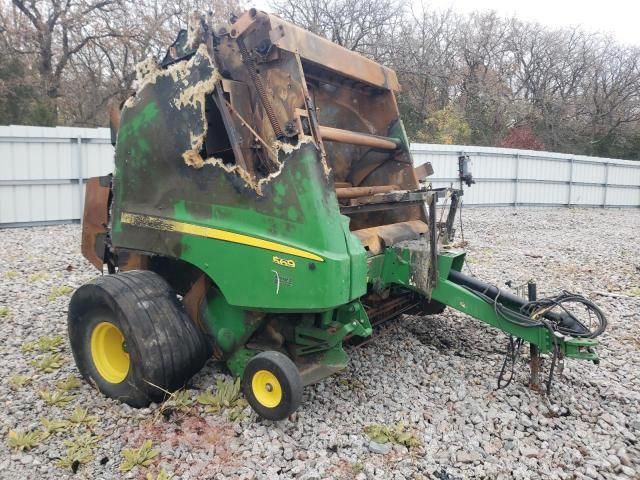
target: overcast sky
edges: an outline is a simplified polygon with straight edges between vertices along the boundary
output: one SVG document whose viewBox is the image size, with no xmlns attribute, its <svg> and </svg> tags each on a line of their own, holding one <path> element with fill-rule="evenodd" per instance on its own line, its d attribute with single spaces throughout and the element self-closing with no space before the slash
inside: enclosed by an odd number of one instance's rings
<svg viewBox="0 0 640 480">
<path fill-rule="evenodd" d="M 523 20 L 528 20 L 551 26 L 570 26 L 579 25 L 588 30 L 609 32 L 619 39 L 622 43 L 633 44 L 640 46 L 640 0 L 536 0 L 525 2 L 517 0 L 424 0 L 426 5 L 444 9 L 451 7 L 455 12 L 466 13 L 476 10 L 495 10 L 500 14 L 507 17 L 515 16 Z M 267 0 L 255 0 L 249 3 L 267 11 Z"/>
<path fill-rule="evenodd" d="M 514 0 L 432 0 L 426 3 L 441 8 L 451 7 L 455 11 L 463 13 L 478 10 L 495 10 L 504 16 L 515 16 L 523 20 L 529 20 L 552 26 L 568 26 L 579 25 L 588 30 L 593 30 L 610 32 L 622 42 L 630 44 L 640 45 L 640 1 L 636 0 L 537 0 L 525 2 Z"/>
</svg>

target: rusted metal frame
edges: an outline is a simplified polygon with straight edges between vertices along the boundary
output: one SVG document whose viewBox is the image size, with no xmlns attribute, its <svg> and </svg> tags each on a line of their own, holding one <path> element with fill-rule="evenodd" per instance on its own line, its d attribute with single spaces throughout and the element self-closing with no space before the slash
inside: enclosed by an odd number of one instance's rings
<svg viewBox="0 0 640 480">
<path fill-rule="evenodd" d="M 383 303 L 379 306 L 365 306 L 370 322 L 373 326 L 377 326 L 406 312 L 419 306 L 419 301 L 414 298 L 410 293 Z"/>
<path fill-rule="evenodd" d="M 281 127 L 265 88 L 261 77 L 257 70 L 255 61 L 248 51 L 242 38 L 238 37 L 236 41 L 243 61 L 256 90 L 272 127 L 274 134 L 277 139 L 283 139 L 285 135 Z"/>
<path fill-rule="evenodd" d="M 446 225 L 446 239 L 447 243 L 452 242 L 453 240 L 454 224 L 460 199 L 460 192 L 456 190 L 453 190 L 451 196 L 451 201 L 445 225 Z"/>
<path fill-rule="evenodd" d="M 308 122 L 308 113 L 306 109 L 295 108 L 294 112 L 294 116 L 295 128 L 300 135 L 305 135 L 303 121 L 301 119 L 306 118 Z"/>
<path fill-rule="evenodd" d="M 315 35 L 301 28 L 274 16 L 269 16 L 271 26 L 270 37 L 272 43 L 279 48 L 298 54 L 303 58 L 339 74 L 364 83 L 383 88 L 396 91 L 401 89 L 394 71 L 350 50 L 337 45 L 329 40 Z"/>
<path fill-rule="evenodd" d="M 207 275 L 202 274 L 183 297 L 183 303 L 186 312 L 193 322 L 204 331 L 207 331 L 206 323 L 200 316 L 200 307 L 206 296 L 207 291 L 210 285 Z"/>
<path fill-rule="evenodd" d="M 390 137 L 386 137 L 363 133 L 346 130 L 320 125 L 319 130 L 320 134 L 325 141 L 333 141 L 341 143 L 364 146 L 386 150 L 396 150 L 400 148 L 401 144 L 399 140 Z"/>
<path fill-rule="evenodd" d="M 254 136 L 265 148 L 277 163 L 277 154 L 254 129 L 250 125 L 233 107 L 225 98 L 224 100 L 225 104 L 231 113 L 235 115 L 238 119 Z"/>
<path fill-rule="evenodd" d="M 259 11 L 254 8 L 251 8 L 235 20 L 229 34 L 232 38 L 236 38 L 240 36 L 250 27 L 257 21 L 263 19 L 267 19 L 268 17 L 265 13 Z"/>
<path fill-rule="evenodd" d="M 350 199 L 368 196 L 376 194 L 392 192 L 392 191 L 401 189 L 398 185 L 387 185 L 383 186 L 376 186 L 356 187 L 336 188 L 337 199 Z"/>
<path fill-rule="evenodd" d="M 397 202 L 388 202 L 373 204 L 354 205 L 340 206 L 340 212 L 343 214 L 348 214 L 365 213 L 369 212 L 389 210 L 407 207 L 409 206 L 420 205 L 424 203 L 423 198 L 418 200 L 412 200 Z"/>
<path fill-rule="evenodd" d="M 358 199 L 357 204 L 360 205 L 367 205 L 385 203 L 422 202 L 427 201 L 431 193 L 426 191 L 415 191 L 399 190 L 397 187 L 396 190 L 386 193 L 382 193 L 369 196 Z M 356 187 L 360 189 L 364 187 Z"/>
<path fill-rule="evenodd" d="M 434 174 L 434 171 L 431 162 L 425 162 L 425 163 L 414 168 L 414 171 L 418 180 L 421 181 L 426 180 L 426 178 Z"/>
<path fill-rule="evenodd" d="M 106 245 L 103 245 L 101 255 L 97 250 L 97 240 L 100 235 L 104 236 L 105 240 L 108 233 L 109 213 L 110 177 L 92 177 L 87 180 L 86 184 L 82 226 L 81 251 L 84 257 L 99 270 L 102 271 L 105 261 L 105 251 Z"/>
<path fill-rule="evenodd" d="M 150 253 L 145 253 L 140 251 L 121 248 L 116 249 L 116 262 L 119 271 L 144 270 L 149 270 L 149 258 L 154 254 Z"/>
<path fill-rule="evenodd" d="M 406 240 L 414 240 L 425 234 L 428 230 L 427 224 L 419 220 L 411 220 L 411 221 L 389 224 L 357 230 L 352 232 L 368 250 L 370 254 L 376 255 L 383 252 L 384 248 L 389 247 L 399 242 Z"/>
<path fill-rule="evenodd" d="M 375 96 L 388 90 L 386 89 L 361 82 L 357 82 L 356 84 L 347 85 L 349 79 L 332 71 L 322 70 L 321 68 L 310 66 L 312 62 L 306 62 L 305 66 L 306 78 L 315 82 L 341 86 L 349 88 L 353 90 L 361 91 L 370 96 Z"/>
<path fill-rule="evenodd" d="M 321 135 L 319 131 L 319 125 L 316 112 L 316 107 L 310 96 L 300 55 L 295 51 L 294 56 L 298 70 L 299 75 L 301 80 L 300 85 L 302 89 L 305 102 L 304 106 L 308 117 L 311 133 L 320 151 L 322 159 L 326 162 L 326 153 Z"/>
<path fill-rule="evenodd" d="M 430 245 L 430 258 L 429 272 L 432 289 L 437 286 L 438 278 L 438 250 L 437 237 L 436 214 L 436 209 L 437 195 L 430 195 L 428 202 L 429 241 Z"/>
<path fill-rule="evenodd" d="M 120 110 L 121 108 L 112 103 L 109 108 L 109 119 L 110 135 L 111 143 L 115 148 L 117 137 L 117 132 L 119 128 L 120 120 Z"/>
<path fill-rule="evenodd" d="M 213 97 L 214 101 L 219 110 L 226 130 L 229 137 L 229 141 L 231 145 L 237 165 L 249 172 L 248 164 L 241 149 L 240 144 L 242 143 L 235 128 L 233 121 L 227 108 L 227 102 L 222 92 L 223 90 L 222 84 L 219 80 L 214 88 Z"/>
</svg>

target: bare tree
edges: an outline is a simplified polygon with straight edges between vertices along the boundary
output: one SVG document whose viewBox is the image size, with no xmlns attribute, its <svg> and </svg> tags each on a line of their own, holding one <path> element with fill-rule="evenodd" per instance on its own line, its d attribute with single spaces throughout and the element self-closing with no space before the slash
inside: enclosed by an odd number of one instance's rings
<svg viewBox="0 0 640 480">
<path fill-rule="evenodd" d="M 120 0 L 13 0 L 12 22 L 2 18 L 4 40 L 14 54 L 32 55 L 40 78 L 42 90 L 51 103 L 52 119 L 57 122 L 57 101 L 59 97 L 63 73 L 72 59 L 76 55 L 92 42 L 119 35 L 119 33 L 112 30 L 108 22 L 98 21 L 100 14 L 112 16 L 122 14 Z M 21 28 L 9 30 L 5 27 L 10 23 Z"/>
<path fill-rule="evenodd" d="M 440 141 L 469 142 L 482 145 L 515 145 L 522 142 L 559 151 L 640 159 L 640 48 L 622 46 L 608 36 L 576 29 L 551 28 L 513 18 L 502 18 L 492 12 L 459 15 L 449 10 L 435 10 L 403 0 L 271 0 L 272 9 L 280 16 L 352 50 L 357 51 L 395 69 L 404 88 L 398 99 L 409 137 Z M 160 59 L 192 11 L 212 12 L 217 21 L 226 21 L 231 12 L 241 10 L 241 0 L 0 0 L 0 48 L 9 54 L 0 57 L 0 116 L 4 121 L 97 126 L 106 124 L 107 104 L 125 99 L 134 85 L 136 63 L 150 56 Z"/>
<path fill-rule="evenodd" d="M 388 43 L 404 18 L 405 0 L 329 0 L 325 1 L 311 0 L 272 0 L 271 5 L 272 9 L 283 18 L 293 22 L 346 48 L 366 54 L 378 59 L 377 52 L 386 53 L 380 46 Z"/>
</svg>

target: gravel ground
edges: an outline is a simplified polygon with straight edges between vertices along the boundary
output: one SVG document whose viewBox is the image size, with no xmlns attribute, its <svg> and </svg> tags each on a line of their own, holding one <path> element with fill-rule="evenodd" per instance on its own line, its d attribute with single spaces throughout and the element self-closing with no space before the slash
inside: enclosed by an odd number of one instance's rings
<svg viewBox="0 0 640 480">
<path fill-rule="evenodd" d="M 0 478 L 154 478 L 162 470 L 179 478 L 313 479 L 424 478 L 446 479 L 473 478 L 617 478 L 640 478 L 640 265 L 638 244 L 640 210 L 499 209 L 467 209 L 463 212 L 471 268 L 478 277 L 501 284 L 510 279 L 519 284 L 533 277 L 538 281 L 539 296 L 553 294 L 564 288 L 591 296 L 605 311 L 611 324 L 601 339 L 601 365 L 567 360 L 562 377 L 557 378 L 550 398 L 528 390 L 526 365 L 519 365 L 512 385 L 496 391 L 496 377 L 505 352 L 506 336 L 452 310 L 430 317 L 405 316 L 381 329 L 374 340 L 350 351 L 352 363 L 345 371 L 305 390 L 302 408 L 289 420 L 277 423 L 259 420 L 247 407 L 238 418 L 227 411 L 207 413 L 196 402 L 185 411 L 163 416 L 159 405 L 138 411 L 103 397 L 84 382 L 69 389 L 70 402 L 51 406 L 40 397 L 43 390 L 56 391 L 58 381 L 78 376 L 66 338 L 66 312 L 70 291 L 96 275 L 79 253 L 79 226 L 0 230 L 0 314 L 4 324 L 0 332 Z M 9 446 L 9 431 L 41 431 L 41 419 L 65 420 L 80 406 L 96 421 L 64 426 L 25 452 Z M 372 443 L 363 429 L 372 424 L 392 426 L 402 423 L 419 446 Z M 139 447 L 146 438 L 160 451 L 147 467 L 137 467 L 126 474 L 119 471 L 125 448 Z M 88 445 L 90 437 L 98 440 L 74 475 L 70 467 L 57 467 L 71 439 Z M 216 379 L 229 378 L 221 366 L 211 362 L 194 380 L 186 395 L 193 399 L 204 389 L 215 388 Z M 60 346 L 32 343 L 44 336 L 64 338 Z M 50 373 L 41 371 L 31 362 L 44 359 L 61 361 L 49 363 Z"/>
</svg>

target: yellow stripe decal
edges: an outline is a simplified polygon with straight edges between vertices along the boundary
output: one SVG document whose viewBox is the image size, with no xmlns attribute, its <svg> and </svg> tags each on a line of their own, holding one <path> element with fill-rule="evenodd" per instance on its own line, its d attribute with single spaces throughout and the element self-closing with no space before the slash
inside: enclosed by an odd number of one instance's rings
<svg viewBox="0 0 640 480">
<path fill-rule="evenodd" d="M 303 250 L 278 243 L 228 231 L 186 223 L 154 216 L 135 214 L 123 212 L 121 215 L 121 222 L 140 227 L 152 228 L 158 230 L 183 233 L 203 237 L 236 243 L 274 251 L 322 262 L 323 258 L 313 253 Z"/>
</svg>

